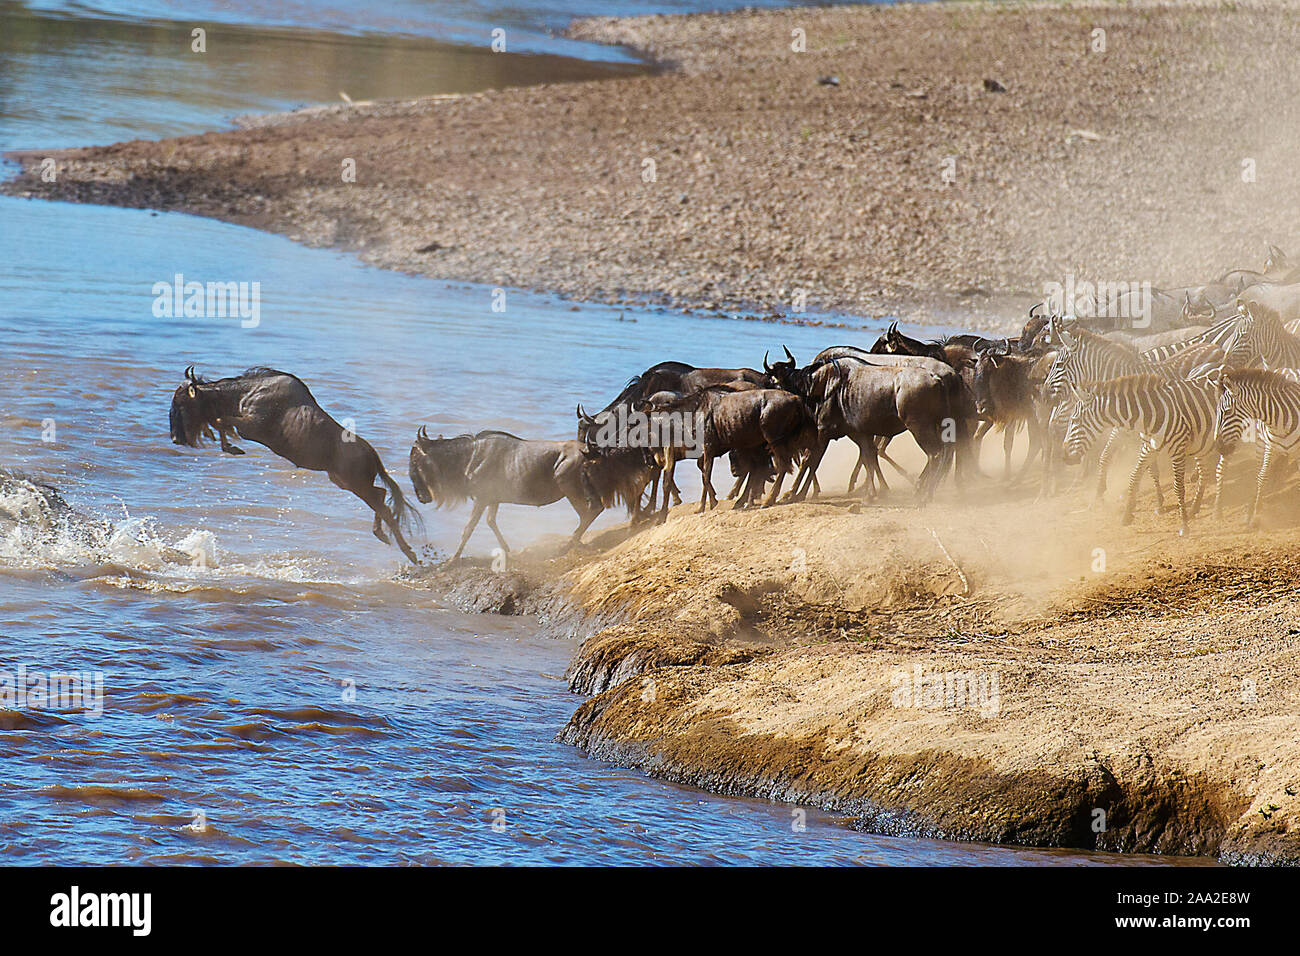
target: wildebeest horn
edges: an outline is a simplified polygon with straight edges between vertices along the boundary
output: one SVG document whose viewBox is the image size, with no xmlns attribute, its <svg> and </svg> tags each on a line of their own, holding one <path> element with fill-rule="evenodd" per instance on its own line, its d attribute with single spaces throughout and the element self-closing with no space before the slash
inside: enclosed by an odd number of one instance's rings
<svg viewBox="0 0 1300 956">
<path fill-rule="evenodd" d="M 197 379 L 194 372 L 195 365 L 191 365 L 186 369 L 185 374 L 187 381 L 191 383 L 197 383 Z"/>
<path fill-rule="evenodd" d="M 1040 302 L 1031 307 L 1029 311 L 1029 316 L 1031 319 L 1035 317 L 1035 312 L 1043 307 L 1044 303 Z"/>
<path fill-rule="evenodd" d="M 428 441 L 427 428 L 428 427 L 421 425 L 417 431 L 417 439 Z"/>
<path fill-rule="evenodd" d="M 763 368 L 766 373 L 771 373 L 771 367 L 769 361 L 769 355 L 767 351 L 765 351 L 763 362 Z"/>
<path fill-rule="evenodd" d="M 586 413 L 582 405 L 578 404 L 576 408 L 577 417 L 582 421 L 586 423 L 593 423 L 594 419 Z"/>
<path fill-rule="evenodd" d="M 788 346 L 783 345 L 783 350 L 784 350 L 788 360 L 793 364 L 796 360 L 788 348 Z"/>
</svg>

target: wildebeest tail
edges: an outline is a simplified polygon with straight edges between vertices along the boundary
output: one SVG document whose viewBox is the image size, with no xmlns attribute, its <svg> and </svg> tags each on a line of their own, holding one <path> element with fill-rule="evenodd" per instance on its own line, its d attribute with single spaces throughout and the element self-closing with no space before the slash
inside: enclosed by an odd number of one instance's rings
<svg viewBox="0 0 1300 956">
<path fill-rule="evenodd" d="M 410 534 L 424 534 L 424 529 L 423 521 L 417 510 L 412 507 L 406 499 L 398 484 L 388 473 L 381 462 L 378 469 L 378 476 L 389 492 L 387 504 L 395 520 L 400 528 Z"/>
</svg>

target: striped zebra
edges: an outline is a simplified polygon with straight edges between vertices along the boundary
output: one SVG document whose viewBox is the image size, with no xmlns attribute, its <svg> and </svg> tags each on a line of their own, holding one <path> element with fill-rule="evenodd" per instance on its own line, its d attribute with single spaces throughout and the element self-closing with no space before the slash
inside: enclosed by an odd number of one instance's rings
<svg viewBox="0 0 1300 956">
<path fill-rule="evenodd" d="M 1234 333 L 1224 346 L 1228 364 L 1236 368 L 1245 368 L 1260 362 L 1269 369 L 1288 368 L 1300 368 L 1300 339 L 1287 330 L 1277 312 L 1254 303 L 1244 305 L 1243 313 L 1236 320 Z"/>
<path fill-rule="evenodd" d="M 1154 375 L 1170 381 L 1184 381 L 1192 370 L 1189 365 L 1217 364 L 1223 356 L 1217 345 L 1207 338 L 1205 342 L 1188 344 L 1159 361 L 1148 360 L 1130 346 L 1084 330 L 1059 331 L 1061 346 L 1043 387 L 1048 402 L 1055 407 L 1049 420 L 1048 430 L 1070 418 L 1074 409 L 1072 392 L 1096 383 L 1129 376 Z M 1097 500 L 1104 495 L 1111 456 L 1121 428 L 1113 428 L 1101 451 L 1098 463 Z M 1148 460 L 1155 489 L 1158 511 L 1163 511 L 1164 505 L 1156 458 L 1148 452 L 1140 460 Z"/>
<path fill-rule="evenodd" d="M 1184 482 L 1186 459 L 1193 458 L 1198 471 L 1198 492 L 1190 512 L 1198 513 L 1203 498 L 1208 460 L 1214 459 L 1216 479 L 1216 508 L 1221 489 L 1222 463 L 1216 438 L 1217 387 L 1208 379 L 1181 381 L 1150 374 L 1128 376 L 1105 382 L 1082 394 L 1080 404 L 1070 419 L 1065 440 L 1067 462 L 1076 462 L 1104 428 L 1123 428 L 1137 431 L 1143 440 L 1129 483 L 1123 524 L 1132 522 L 1140 474 L 1157 449 L 1169 453 L 1180 514 L 1180 536 L 1188 532 L 1188 515 Z"/>
<path fill-rule="evenodd" d="M 1140 351 L 1141 356 L 1148 361 L 1161 362 L 1180 352 L 1191 347 L 1206 344 L 1215 345 L 1227 353 L 1227 343 L 1236 331 L 1242 312 L 1235 313 L 1213 324 L 1204 331 L 1183 340 Z"/>
<path fill-rule="evenodd" d="M 1272 464 L 1279 455 L 1291 455 L 1300 444 L 1300 385 L 1289 376 L 1262 369 L 1225 369 L 1209 377 L 1218 394 L 1215 425 L 1216 441 L 1226 452 L 1240 442 L 1248 428 L 1253 428 L 1264 449 L 1256 484 L 1256 492 L 1247 513 L 1246 525 L 1251 527 L 1259 514 L 1263 493 Z"/>
</svg>

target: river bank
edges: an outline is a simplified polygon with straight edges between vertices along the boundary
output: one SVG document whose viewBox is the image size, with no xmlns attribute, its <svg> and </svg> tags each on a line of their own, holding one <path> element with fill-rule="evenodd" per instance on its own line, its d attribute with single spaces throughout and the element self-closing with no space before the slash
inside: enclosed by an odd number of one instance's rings
<svg viewBox="0 0 1300 956">
<path fill-rule="evenodd" d="M 866 506 L 847 500 L 695 516 L 686 505 L 666 524 L 626 538 L 626 528 L 607 532 L 588 553 L 555 557 L 534 548 L 507 574 L 470 564 L 424 571 L 426 585 L 465 609 L 537 614 L 554 631 L 588 634 L 567 673 L 572 691 L 590 695 L 560 736 L 597 757 L 716 792 L 800 802 L 846 813 L 863 829 L 887 834 L 1040 846 L 1217 857 L 1232 864 L 1300 863 L 1296 792 L 1300 784 L 1300 722 L 1293 705 L 1299 687 L 1300 609 L 1295 520 L 1264 536 L 1199 524 L 1191 540 L 1178 540 L 1167 517 L 1150 515 L 1123 529 L 1110 510 L 1066 512 L 1060 501 L 1031 505 L 995 492 L 975 510 L 952 498 L 930 509 Z"/>
<path fill-rule="evenodd" d="M 1294 102 L 1275 94 L 1300 80 L 1294 49 L 1300 25 L 1290 4 L 960 4 L 769 11 L 576 22 L 573 37 L 625 44 L 673 68 L 655 75 L 490 91 L 468 95 L 319 109 L 205 135 L 18 155 L 24 172 L 4 188 L 17 195 L 185 211 L 279 232 L 311 245 L 350 249 L 370 263 L 427 276 L 556 291 L 578 299 L 795 315 L 800 308 L 898 314 L 915 320 L 1009 327 L 1045 282 L 1065 275 L 1164 284 L 1202 280 L 1231 264 L 1258 266 L 1265 240 L 1294 246 L 1300 168 L 1294 162 Z M 46 157 L 57 163 L 53 182 L 40 175 Z"/>
</svg>

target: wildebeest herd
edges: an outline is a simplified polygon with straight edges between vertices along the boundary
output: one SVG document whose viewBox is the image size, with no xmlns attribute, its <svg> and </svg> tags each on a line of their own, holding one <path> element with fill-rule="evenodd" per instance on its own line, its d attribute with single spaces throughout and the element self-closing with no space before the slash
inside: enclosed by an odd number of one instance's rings
<svg viewBox="0 0 1300 956">
<path fill-rule="evenodd" d="M 699 511 L 718 504 L 711 473 L 717 458 L 729 456 L 736 507 L 765 506 L 818 494 L 817 471 L 830 442 L 848 437 L 859 451 L 848 488 L 872 499 L 888 490 L 882 460 L 914 484 L 917 502 L 926 504 L 949 472 L 959 484 L 979 478 L 978 445 L 989 429 L 1002 427 L 1007 481 L 1022 481 L 1036 460 L 1042 463 L 1041 495 L 1057 490 L 1064 465 L 1096 460 L 1098 498 L 1104 490 L 1108 463 L 1116 444 L 1130 439 L 1138 456 L 1128 483 L 1124 521 L 1131 520 L 1140 479 L 1149 470 L 1162 508 L 1157 459 L 1169 459 L 1182 534 L 1200 506 L 1210 472 L 1216 479 L 1216 509 L 1221 515 L 1223 461 L 1246 442 L 1263 453 L 1246 522 L 1254 522 L 1272 466 L 1300 444 L 1300 273 L 1272 246 L 1263 272 L 1233 269 L 1206 285 L 1151 293 L 1138 321 L 1116 322 L 1114 311 L 1035 306 L 1018 338 L 993 339 L 973 333 L 920 342 L 890 327 L 869 350 L 848 346 L 829 347 L 801 366 L 787 348 L 776 363 L 764 356 L 761 368 L 699 368 L 677 362 L 662 362 L 637 375 L 595 415 L 577 405 L 577 433 L 571 440 L 527 440 L 496 430 L 433 439 L 420 427 L 410 454 L 409 475 L 419 501 L 442 507 L 472 501 L 472 513 L 452 560 L 457 559 L 483 516 L 504 551 L 510 550 L 495 521 L 500 504 L 547 505 L 566 498 L 579 516 L 574 544 L 603 510 L 622 504 L 635 524 L 666 519 L 671 501 L 682 501 L 673 470 L 682 458 L 698 459 L 702 482 Z M 288 373 L 260 367 L 220 380 L 203 380 L 191 367 L 172 397 L 171 441 L 196 448 L 207 437 L 232 455 L 231 433 L 264 445 L 302 469 L 325 471 L 334 483 L 360 497 L 374 512 L 373 534 L 387 544 L 388 531 L 410 561 L 419 561 L 405 536 L 420 520 L 372 447 L 322 410 L 303 381 Z M 889 442 L 907 431 L 927 458 L 914 480 L 887 454 Z M 1189 510 L 1183 481 L 1188 461 L 1198 470 L 1198 491 Z M 1011 470 L 1013 441 L 1023 430 L 1029 447 L 1018 473 Z M 795 478 L 783 499 L 780 492 L 789 474 Z"/>
</svg>

